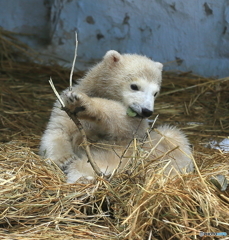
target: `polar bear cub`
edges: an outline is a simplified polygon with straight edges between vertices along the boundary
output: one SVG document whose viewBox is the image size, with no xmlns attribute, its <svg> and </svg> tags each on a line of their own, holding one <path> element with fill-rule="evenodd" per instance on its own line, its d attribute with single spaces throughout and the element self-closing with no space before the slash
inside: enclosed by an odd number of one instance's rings
<svg viewBox="0 0 229 240">
<path fill-rule="evenodd" d="M 162 79 L 162 70 L 163 66 L 160 62 L 155 62 L 144 56 L 133 54 L 120 54 L 113 50 L 109 50 L 106 54 L 101 62 L 94 66 L 78 84 L 74 85 L 71 92 L 67 89 L 62 92 L 61 96 L 66 105 L 80 120 L 86 133 L 90 146 L 92 156 L 98 166 L 104 174 L 111 174 L 118 165 L 121 170 L 129 159 L 121 158 L 123 151 L 133 138 L 137 138 L 140 141 L 144 138 L 148 128 L 148 123 L 147 118 L 153 114 L 155 100 L 159 93 Z M 82 145 L 82 137 L 76 126 L 66 113 L 62 110 L 58 101 L 55 102 L 49 122 L 41 140 L 40 149 L 40 155 L 52 160 L 66 172 L 69 183 L 73 183 L 82 177 L 89 179 L 93 179 L 95 174 L 87 158 L 86 154 Z M 191 152 L 187 138 L 180 130 L 174 127 L 166 126 L 158 127 L 159 132 L 152 131 L 146 144 L 144 144 L 144 150 L 151 152 L 152 148 L 151 158 L 161 156 L 161 161 L 168 163 L 164 173 L 173 175 L 177 172 L 189 172 L 193 170 L 193 166 L 191 158 Z M 133 116 L 127 114 L 128 110 L 132 110 Z"/>
</svg>

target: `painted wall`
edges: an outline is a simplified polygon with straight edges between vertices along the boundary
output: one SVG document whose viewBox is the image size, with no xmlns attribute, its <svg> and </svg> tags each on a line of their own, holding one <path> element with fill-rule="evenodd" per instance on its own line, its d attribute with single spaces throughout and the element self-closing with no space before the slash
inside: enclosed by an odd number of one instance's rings
<svg viewBox="0 0 229 240">
<path fill-rule="evenodd" d="M 222 0 L 218 1 L 212 0 L 185 1 L 179 0 L 76 0 L 0 0 L 0 26 L 13 31 L 30 34 L 30 36 L 24 36 L 23 40 L 47 55 L 44 59 L 56 56 L 61 63 L 68 64 L 72 62 L 75 44 L 75 31 L 78 32 L 79 45 L 78 49 L 77 68 L 84 69 L 102 58 L 107 50 L 114 49 L 122 53 L 134 53 L 143 54 L 164 63 L 167 70 L 192 71 L 200 75 L 220 77 L 229 76 L 229 0 Z"/>
</svg>

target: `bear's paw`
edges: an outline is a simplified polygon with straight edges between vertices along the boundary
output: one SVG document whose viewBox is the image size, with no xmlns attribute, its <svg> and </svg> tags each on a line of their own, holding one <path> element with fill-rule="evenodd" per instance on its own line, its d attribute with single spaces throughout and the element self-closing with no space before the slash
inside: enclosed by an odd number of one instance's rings
<svg viewBox="0 0 229 240">
<path fill-rule="evenodd" d="M 64 103 L 66 108 L 70 110 L 70 112 L 76 115 L 76 114 L 85 110 L 86 109 L 85 106 L 89 100 L 89 97 L 85 94 L 81 93 L 77 93 L 73 91 L 68 91 L 63 94 L 62 99 Z"/>
</svg>

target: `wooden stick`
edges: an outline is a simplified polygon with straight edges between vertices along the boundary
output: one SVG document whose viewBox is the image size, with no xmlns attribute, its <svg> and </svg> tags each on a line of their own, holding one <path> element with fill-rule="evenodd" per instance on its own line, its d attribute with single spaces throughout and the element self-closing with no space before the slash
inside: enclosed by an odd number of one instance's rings
<svg viewBox="0 0 229 240">
<path fill-rule="evenodd" d="M 63 109 L 65 106 L 65 105 L 57 91 L 54 85 L 51 76 L 49 81 L 50 85 L 52 88 L 54 92 L 60 103 Z"/>
<path fill-rule="evenodd" d="M 77 55 L 78 41 L 77 36 L 77 32 L 75 32 L 76 41 L 75 50 L 73 62 L 70 75 L 69 84 L 69 91 L 73 90 L 72 89 L 72 80 L 75 64 L 75 63 Z"/>
<path fill-rule="evenodd" d="M 96 163 L 93 159 L 91 154 L 89 145 L 87 139 L 86 134 L 80 121 L 76 116 L 76 115 L 69 110 L 65 105 L 63 101 L 60 96 L 56 90 L 51 78 L 50 78 L 49 82 L 53 90 L 61 105 L 61 109 L 65 111 L 67 114 L 72 120 L 75 124 L 79 130 L 82 136 L 83 140 L 83 144 L 85 147 L 86 154 L 91 165 L 93 169 L 98 176 L 102 176 L 103 174 L 99 168 Z"/>
<path fill-rule="evenodd" d="M 61 109 L 65 111 L 75 124 L 79 130 L 82 136 L 83 140 L 83 144 L 85 147 L 86 154 L 91 165 L 93 169 L 98 176 L 102 176 L 103 174 L 99 168 L 96 163 L 93 159 L 91 154 L 89 145 L 87 139 L 86 134 L 80 121 L 75 114 L 70 111 L 65 105 L 60 96 L 56 90 L 54 85 L 52 79 L 50 78 L 49 82 L 53 90 L 61 105 Z M 75 52 L 72 66 L 70 75 L 69 84 L 69 91 L 73 90 L 72 89 L 72 80 L 75 64 L 76 59 L 77 55 L 78 42 L 77 37 L 77 32 L 75 33 L 76 39 Z"/>
</svg>

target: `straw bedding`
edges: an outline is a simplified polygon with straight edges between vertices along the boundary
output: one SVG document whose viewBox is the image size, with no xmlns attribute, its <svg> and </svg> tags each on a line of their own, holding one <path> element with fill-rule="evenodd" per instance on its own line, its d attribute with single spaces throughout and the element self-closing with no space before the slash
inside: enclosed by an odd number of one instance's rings
<svg viewBox="0 0 229 240">
<path fill-rule="evenodd" d="M 66 184 L 64 175 L 55 164 L 49 164 L 37 155 L 39 140 L 47 122 L 55 97 L 47 81 L 51 74 L 58 92 L 68 86 L 69 70 L 56 65 L 45 66 L 28 62 L 27 48 L 16 40 L 7 32 L 1 31 L 0 39 L 1 57 L 0 85 L 1 93 L 0 124 L 0 235 L 1 239 L 136 239 L 196 239 L 200 232 L 229 232 L 229 190 L 221 191 L 220 187 L 212 183 L 211 178 L 220 174 L 229 180 L 229 153 L 219 150 L 211 149 L 209 144 L 211 140 L 221 140 L 229 135 L 229 89 L 228 78 L 217 80 L 205 78 L 186 73 L 165 73 L 161 97 L 157 98 L 155 115 L 159 114 L 156 124 L 165 123 L 175 124 L 186 132 L 191 140 L 193 146 L 194 160 L 198 167 L 194 173 L 183 175 L 170 179 L 165 178 L 159 173 L 149 175 L 156 163 L 153 159 L 146 159 L 134 141 L 131 146 L 136 149 L 130 165 L 123 172 L 115 174 L 111 179 L 99 178 L 94 182 L 86 184 Z M 20 62 L 15 61 L 15 56 L 20 56 Z"/>
</svg>

